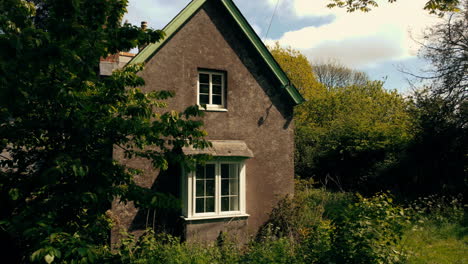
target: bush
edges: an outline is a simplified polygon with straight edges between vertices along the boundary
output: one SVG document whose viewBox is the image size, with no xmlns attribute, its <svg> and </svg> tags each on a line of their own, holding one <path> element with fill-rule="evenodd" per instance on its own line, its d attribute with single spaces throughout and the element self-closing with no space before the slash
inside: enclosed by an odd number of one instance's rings
<svg viewBox="0 0 468 264">
<path fill-rule="evenodd" d="M 336 229 L 333 233 L 332 240 L 332 246 L 334 253 L 332 257 L 335 263 L 383 263 L 387 264 L 396 263 L 401 263 L 404 259 L 404 255 L 399 245 L 404 229 L 408 222 L 403 208 L 395 205 L 392 198 L 389 194 L 381 193 L 371 198 L 367 198 L 357 195 L 358 201 L 346 209 L 341 216 L 333 220 Z"/>
<path fill-rule="evenodd" d="M 295 198 L 286 198 L 273 210 L 269 221 L 262 230 L 261 242 L 268 243 L 272 240 L 284 238 L 294 242 L 296 253 L 296 261 L 300 260 L 306 263 L 357 263 L 361 264 L 370 263 L 384 263 L 388 264 L 399 263 L 405 259 L 403 251 L 400 247 L 400 241 L 408 221 L 406 210 L 402 207 L 395 205 L 391 196 L 386 193 L 378 194 L 370 198 L 364 198 L 358 194 L 354 196 L 348 193 L 342 193 L 330 192 L 323 189 L 311 189 L 308 182 L 301 181 L 298 186 Z"/>
<path fill-rule="evenodd" d="M 302 263 L 298 257 L 296 253 L 296 247 L 294 241 L 286 237 L 282 237 L 277 239 L 273 238 L 266 240 L 262 242 L 255 242 L 250 245 L 248 250 L 246 254 L 242 257 L 241 263 L 264 264 L 287 264 Z"/>
</svg>

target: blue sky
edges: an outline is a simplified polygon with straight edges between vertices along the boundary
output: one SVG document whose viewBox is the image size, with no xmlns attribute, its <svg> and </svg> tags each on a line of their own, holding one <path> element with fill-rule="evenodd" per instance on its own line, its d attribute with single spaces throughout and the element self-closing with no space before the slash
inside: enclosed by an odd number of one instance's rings
<svg viewBox="0 0 468 264">
<path fill-rule="evenodd" d="M 266 44 L 271 44 L 277 41 L 283 46 L 289 46 L 299 50 L 307 56 L 311 62 L 324 62 L 328 60 L 336 60 L 349 67 L 367 72 L 372 79 L 385 80 L 385 88 L 390 89 L 397 89 L 402 92 L 408 91 L 407 76 L 399 72 L 398 68 L 404 68 L 415 71 L 427 64 L 416 57 L 418 51 L 420 47 L 414 39 L 421 40 L 421 34 L 425 28 L 437 23 L 439 19 L 435 16 L 427 14 L 422 8 L 426 0 L 402 0 L 390 5 L 385 0 L 378 0 L 380 7 L 375 9 L 368 13 L 347 13 L 342 9 L 326 9 L 327 0 L 279 0 L 278 10 L 273 20 L 268 36 L 265 36 L 276 4 L 278 0 L 233 0 L 249 22 Z M 147 21 L 150 27 L 158 29 L 163 27 L 182 9 L 191 1 L 189 0 L 129 0 L 128 13 L 125 18 L 130 22 L 137 25 L 142 21 Z"/>
</svg>

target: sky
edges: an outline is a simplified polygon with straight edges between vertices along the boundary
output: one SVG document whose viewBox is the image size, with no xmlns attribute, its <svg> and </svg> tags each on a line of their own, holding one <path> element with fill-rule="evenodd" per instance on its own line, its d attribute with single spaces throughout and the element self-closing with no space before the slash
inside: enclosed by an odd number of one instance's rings
<svg viewBox="0 0 468 264">
<path fill-rule="evenodd" d="M 391 4 L 383 0 L 377 0 L 380 6 L 367 13 L 358 12 L 348 13 L 344 9 L 336 8 L 330 9 L 326 7 L 328 0 L 233 0 L 260 37 L 265 43 L 270 45 L 276 42 L 285 47 L 291 47 L 301 51 L 313 63 L 325 62 L 329 60 L 337 61 L 353 69 L 360 70 L 368 73 L 371 79 L 385 81 L 384 87 L 388 89 L 396 89 L 404 93 L 409 90 L 408 76 L 400 72 L 401 68 L 411 72 L 416 72 L 428 63 L 416 57 L 421 46 L 415 40 L 421 41 L 423 30 L 441 21 L 438 17 L 423 10 L 424 3 L 428 0 L 401 0 Z M 156 29 L 161 29 L 188 4 L 191 0 L 129 0 L 128 12 L 125 17 L 130 23 L 139 25 L 141 21 L 147 21 L 149 26 Z M 278 7 L 273 20 L 271 20 L 277 3 Z"/>
</svg>

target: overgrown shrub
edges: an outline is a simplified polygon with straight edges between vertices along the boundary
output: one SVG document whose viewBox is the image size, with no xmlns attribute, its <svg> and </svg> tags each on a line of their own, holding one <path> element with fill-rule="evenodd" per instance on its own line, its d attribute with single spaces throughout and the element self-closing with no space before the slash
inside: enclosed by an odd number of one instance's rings
<svg viewBox="0 0 468 264">
<path fill-rule="evenodd" d="M 119 263 L 140 264 L 144 263 L 193 264 L 260 264 L 264 263 L 291 264 L 370 264 L 427 263 L 420 261 L 421 257 L 429 252 L 426 248 L 441 241 L 458 251 L 450 253 L 449 261 L 463 257 L 463 249 L 468 241 L 464 209 L 460 199 L 440 196 L 432 196 L 418 199 L 405 207 L 396 204 L 389 193 L 380 193 L 368 198 L 355 194 L 328 191 L 324 189 L 311 188 L 310 182 L 300 181 L 294 197 L 286 197 L 272 212 L 270 219 L 256 238 L 246 245 L 239 245 L 225 233 L 220 234 L 218 240 L 210 244 L 199 244 L 182 242 L 177 238 L 167 235 L 156 235 L 150 230 L 136 240 L 131 234 L 121 241 L 120 247 L 112 251 L 108 248 L 92 249 L 92 253 L 96 255 L 96 263 Z M 444 253 L 439 253 L 439 259 L 445 258 Z M 443 261 L 439 263 L 464 263 Z M 454 237 L 461 238 L 455 241 Z"/>
<path fill-rule="evenodd" d="M 300 184 L 295 197 L 285 199 L 272 211 L 271 218 L 268 223 L 262 231 L 263 237 L 262 241 L 267 242 L 275 238 L 287 238 L 295 242 L 297 258 L 307 263 L 357 263 L 361 264 L 370 263 L 400 263 L 405 257 L 399 245 L 404 229 L 408 222 L 405 209 L 395 204 L 390 194 L 384 193 L 378 194 L 370 198 L 364 198 L 358 194 L 354 196 L 348 193 L 335 193 L 320 189 L 309 188 L 307 182 L 305 187 Z"/>
<path fill-rule="evenodd" d="M 255 242 L 250 245 L 248 250 L 241 260 L 241 263 L 262 264 L 296 264 L 303 263 L 300 259 L 297 253 L 295 243 L 292 239 L 285 237 L 278 238 L 270 237 L 270 239 L 265 240 L 261 242 Z"/>
<path fill-rule="evenodd" d="M 464 220 L 464 212 L 463 197 L 461 194 L 457 196 L 433 195 L 419 198 L 411 202 L 408 207 L 410 214 L 414 221 L 435 221 L 441 223 L 447 222 L 458 223 Z"/>
<path fill-rule="evenodd" d="M 384 264 L 399 263 L 405 258 L 399 245 L 405 227 L 408 222 L 403 208 L 395 205 L 392 198 L 389 194 L 382 193 L 368 199 L 357 194 L 358 202 L 346 208 L 342 215 L 333 220 L 336 229 L 333 233 L 332 238 L 332 248 L 333 254 L 331 258 L 334 263 L 354 263 L 358 264 L 369 263 L 380 263 Z"/>
</svg>

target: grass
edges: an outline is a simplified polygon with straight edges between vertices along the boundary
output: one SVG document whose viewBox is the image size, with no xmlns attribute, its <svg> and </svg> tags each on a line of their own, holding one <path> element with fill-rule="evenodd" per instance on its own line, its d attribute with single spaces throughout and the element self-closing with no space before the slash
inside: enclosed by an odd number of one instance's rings
<svg viewBox="0 0 468 264">
<path fill-rule="evenodd" d="M 406 248 L 408 255 L 407 264 L 468 264 L 468 236 L 467 234 L 468 228 L 459 223 L 442 223 L 434 221 L 430 221 L 413 227 L 405 232 L 402 242 L 402 245 Z"/>
</svg>

